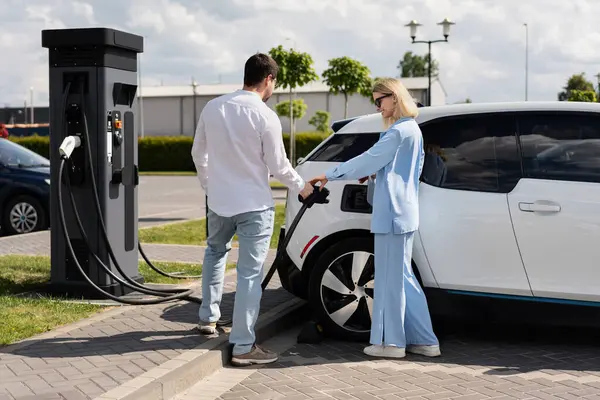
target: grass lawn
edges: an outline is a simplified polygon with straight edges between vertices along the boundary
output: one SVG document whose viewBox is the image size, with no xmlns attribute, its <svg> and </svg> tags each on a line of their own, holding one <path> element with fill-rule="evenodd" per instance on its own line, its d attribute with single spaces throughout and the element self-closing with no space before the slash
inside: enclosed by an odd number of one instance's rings
<svg viewBox="0 0 600 400">
<path fill-rule="evenodd" d="M 140 242 L 145 243 L 175 244 L 188 245 L 206 245 L 206 219 L 201 219 L 148 228 L 139 230 L 139 238 Z M 277 248 L 279 237 L 279 231 L 284 220 L 285 206 L 279 203 L 276 207 L 274 230 L 270 246 L 272 249 Z M 236 246 L 237 234 L 234 238 L 234 246 Z"/>
<path fill-rule="evenodd" d="M 34 290 L 48 281 L 50 276 L 50 259 L 46 257 L 24 256 L 1 256 L 0 261 L 0 322 L 0 346 L 4 345 L 51 330 L 60 326 L 77 321 L 90 316 L 106 307 L 94 305 L 72 303 L 50 298 L 34 299 L 15 297 L 17 293 Z M 201 265 L 195 264 L 163 263 L 156 262 L 155 266 L 166 272 L 173 272 L 182 271 L 186 275 L 201 275 Z M 148 283 L 173 283 L 185 281 L 164 277 L 149 268 L 145 263 L 140 262 L 140 273 Z"/>
</svg>

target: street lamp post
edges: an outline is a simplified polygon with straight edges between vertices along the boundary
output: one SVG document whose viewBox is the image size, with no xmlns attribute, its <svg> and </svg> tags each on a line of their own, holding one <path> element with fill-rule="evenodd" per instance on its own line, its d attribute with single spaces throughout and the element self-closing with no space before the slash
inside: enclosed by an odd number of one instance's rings
<svg viewBox="0 0 600 400">
<path fill-rule="evenodd" d="M 431 107 L 431 68 L 432 62 L 431 47 L 432 43 L 444 42 L 448 42 L 448 38 L 450 31 L 450 27 L 456 24 L 447 18 L 446 17 L 443 21 L 437 24 L 443 26 L 443 33 L 444 39 L 424 41 L 424 40 L 416 41 L 417 28 L 423 25 L 414 20 L 413 20 L 406 25 L 404 25 L 410 28 L 410 35 L 412 39 L 412 43 L 423 43 L 428 44 L 428 82 L 427 101 L 427 105 Z"/>
<path fill-rule="evenodd" d="M 195 134 L 197 125 L 197 117 L 196 102 L 197 90 L 198 84 L 192 76 L 192 83 L 191 83 L 193 91 L 193 135 L 195 138 Z"/>
<path fill-rule="evenodd" d="M 193 91 L 193 129 L 193 137 L 195 138 L 196 131 L 197 125 L 197 116 L 196 105 L 197 89 L 198 85 L 193 76 L 191 80 L 191 84 Z M 205 193 L 205 210 L 206 222 L 205 229 L 206 237 L 208 238 L 209 231 L 208 230 L 208 197 Z"/>
<path fill-rule="evenodd" d="M 30 123 L 34 125 L 34 88 L 32 87 L 31 86 L 29 90 L 30 96 Z"/>
<path fill-rule="evenodd" d="M 293 106 L 295 98 L 295 93 L 293 93 L 293 88 L 294 87 L 290 86 L 289 91 L 289 100 L 290 110 L 289 108 L 290 113 L 289 117 L 290 125 L 290 159 L 292 166 L 296 166 L 296 147 L 295 134 L 294 111 Z M 293 48 L 289 50 L 296 50 L 296 42 L 293 38 L 286 37 L 285 40 L 287 41 L 291 41 L 293 45 Z"/>
<path fill-rule="evenodd" d="M 529 100 L 528 99 L 528 74 L 529 70 L 528 59 L 528 50 L 529 46 L 528 29 L 528 24 L 524 22 L 523 26 L 525 27 L 525 101 Z"/>
</svg>

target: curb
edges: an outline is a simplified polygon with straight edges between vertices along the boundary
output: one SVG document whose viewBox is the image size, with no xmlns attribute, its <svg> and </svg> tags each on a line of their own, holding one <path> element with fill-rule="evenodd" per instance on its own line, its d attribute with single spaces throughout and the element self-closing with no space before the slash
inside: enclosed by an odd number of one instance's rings
<svg viewBox="0 0 600 400">
<path fill-rule="evenodd" d="M 223 334 L 183 353 L 177 357 L 158 366 L 131 380 L 95 398 L 95 400 L 167 400 L 188 389 L 201 380 L 228 365 L 231 353 L 231 348 L 228 341 L 228 333 Z M 305 302 L 297 297 L 280 304 L 264 314 L 260 315 L 255 328 L 257 343 L 262 342 L 276 335 L 290 326 L 295 324 L 305 311 Z"/>
</svg>

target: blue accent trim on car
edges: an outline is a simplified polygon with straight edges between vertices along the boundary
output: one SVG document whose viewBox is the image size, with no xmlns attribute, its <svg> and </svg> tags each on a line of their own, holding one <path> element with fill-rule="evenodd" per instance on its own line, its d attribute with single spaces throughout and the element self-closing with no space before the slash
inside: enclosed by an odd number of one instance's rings
<svg viewBox="0 0 600 400">
<path fill-rule="evenodd" d="M 563 299 L 539 297 L 531 296 L 533 297 L 526 296 L 502 294 L 479 292 L 455 290 L 448 290 L 447 288 L 446 292 L 452 294 L 474 296 L 481 297 L 505 299 L 523 301 L 563 304 L 593 307 L 600 307 L 600 302 L 587 301 Z"/>
</svg>

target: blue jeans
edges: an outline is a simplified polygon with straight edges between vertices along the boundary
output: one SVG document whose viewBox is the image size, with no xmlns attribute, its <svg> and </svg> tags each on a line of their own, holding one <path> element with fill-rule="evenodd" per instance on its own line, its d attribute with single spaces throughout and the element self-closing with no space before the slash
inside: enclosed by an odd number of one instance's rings
<svg viewBox="0 0 600 400">
<path fill-rule="evenodd" d="M 242 213 L 231 217 L 222 217 L 213 212 L 209 208 L 207 217 L 208 233 L 207 246 L 204 257 L 202 276 L 202 292 L 203 300 L 199 312 L 199 319 L 204 322 L 217 322 L 220 318 L 220 304 L 222 297 L 227 257 L 234 234 L 238 234 L 239 252 L 237 267 L 237 288 L 235 297 L 232 327 L 229 339 L 230 343 L 234 345 L 233 355 L 248 354 L 255 342 L 255 333 L 254 329 L 259 313 L 262 294 L 261 283 L 263 275 L 263 265 L 267 257 L 273 232 L 275 211 L 273 207 L 262 211 Z"/>
</svg>

